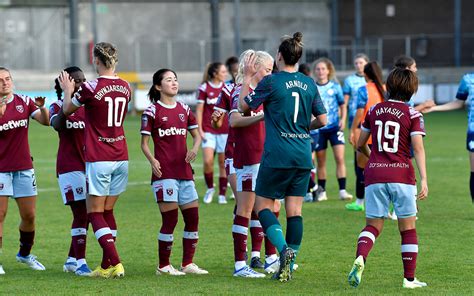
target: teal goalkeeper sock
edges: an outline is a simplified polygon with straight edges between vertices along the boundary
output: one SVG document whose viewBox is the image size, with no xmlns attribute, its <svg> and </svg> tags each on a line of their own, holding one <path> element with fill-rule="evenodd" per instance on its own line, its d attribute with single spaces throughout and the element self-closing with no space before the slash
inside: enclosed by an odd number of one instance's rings
<svg viewBox="0 0 474 296">
<path fill-rule="evenodd" d="M 297 254 L 300 248 L 303 234 L 303 220 L 301 216 L 293 216 L 287 218 L 287 223 L 286 240 L 288 244 L 288 246 L 294 250 L 296 255 Z"/>
<path fill-rule="evenodd" d="M 264 209 L 258 213 L 259 219 L 263 229 L 267 237 L 280 253 L 288 246 L 283 235 L 282 229 L 280 224 L 278 220 L 274 214 L 268 209 Z"/>
</svg>

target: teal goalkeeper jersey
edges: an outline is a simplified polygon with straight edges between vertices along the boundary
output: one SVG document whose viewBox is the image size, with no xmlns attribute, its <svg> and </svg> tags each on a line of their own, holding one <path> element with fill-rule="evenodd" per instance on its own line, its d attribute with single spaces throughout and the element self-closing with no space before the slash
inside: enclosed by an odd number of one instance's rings
<svg viewBox="0 0 474 296">
<path fill-rule="evenodd" d="M 326 111 L 314 81 L 310 78 L 298 72 L 291 73 L 287 72 L 279 72 L 265 77 L 258 85 L 254 91 L 245 98 L 245 102 L 249 105 L 251 109 L 256 109 L 259 105 L 264 104 L 264 115 L 266 134 L 261 166 L 273 168 L 293 168 L 312 169 L 311 152 L 311 139 L 309 134 L 311 115 L 317 116 L 326 113 Z"/>
</svg>

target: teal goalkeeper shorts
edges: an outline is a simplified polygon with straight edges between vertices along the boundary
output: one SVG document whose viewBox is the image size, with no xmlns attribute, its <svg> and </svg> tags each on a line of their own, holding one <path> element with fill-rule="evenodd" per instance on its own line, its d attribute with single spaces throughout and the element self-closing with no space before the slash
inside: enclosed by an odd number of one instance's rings
<svg viewBox="0 0 474 296">
<path fill-rule="evenodd" d="M 310 169 L 296 169 L 292 168 L 290 169 L 272 168 L 260 166 L 257 178 L 255 191 L 257 196 L 260 196 L 271 199 L 282 199 L 288 196 L 305 196 L 308 188 L 310 176 Z"/>
</svg>

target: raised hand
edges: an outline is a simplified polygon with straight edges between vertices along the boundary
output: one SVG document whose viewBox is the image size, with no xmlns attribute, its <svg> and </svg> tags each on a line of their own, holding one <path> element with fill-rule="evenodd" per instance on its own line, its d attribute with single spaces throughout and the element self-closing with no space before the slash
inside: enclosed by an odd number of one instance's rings
<svg viewBox="0 0 474 296">
<path fill-rule="evenodd" d="M 256 65 L 256 55 L 253 53 L 252 53 L 246 57 L 244 63 L 244 67 L 243 72 L 244 76 L 249 77 L 251 77 L 257 73 Z"/>
<path fill-rule="evenodd" d="M 74 91 L 75 83 L 71 76 L 65 71 L 61 71 L 61 72 L 58 78 L 59 83 L 61 87 L 65 93 L 67 91 L 72 94 Z"/>
<path fill-rule="evenodd" d="M 35 97 L 35 102 L 34 102 L 36 106 L 40 108 L 44 106 L 45 104 L 45 102 L 46 98 L 44 97 L 38 96 L 40 97 Z"/>
</svg>

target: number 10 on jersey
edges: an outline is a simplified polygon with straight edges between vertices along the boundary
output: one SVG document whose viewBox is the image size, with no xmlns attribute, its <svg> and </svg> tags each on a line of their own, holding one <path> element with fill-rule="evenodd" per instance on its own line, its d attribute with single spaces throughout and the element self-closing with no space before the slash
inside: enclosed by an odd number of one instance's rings
<svg viewBox="0 0 474 296">
<path fill-rule="evenodd" d="M 117 97 L 114 99 L 111 97 L 105 97 L 104 99 L 108 106 L 107 125 L 109 127 L 118 127 L 122 126 L 123 121 L 124 117 L 124 112 L 125 108 L 127 105 L 127 99 L 124 97 Z"/>
</svg>

